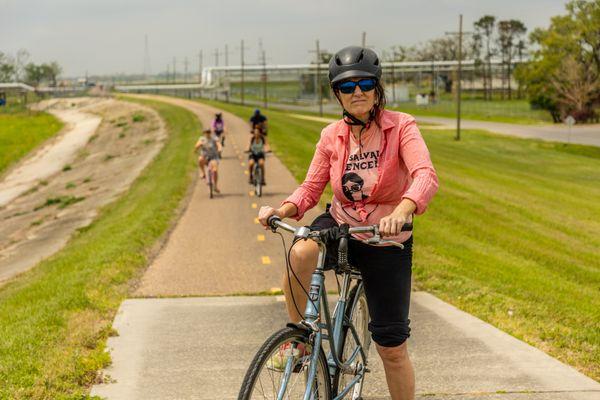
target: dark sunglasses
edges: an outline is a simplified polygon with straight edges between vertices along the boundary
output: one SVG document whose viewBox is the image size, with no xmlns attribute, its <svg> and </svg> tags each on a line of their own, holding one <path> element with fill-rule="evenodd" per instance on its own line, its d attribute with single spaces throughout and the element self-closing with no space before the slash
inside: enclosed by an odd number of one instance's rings
<svg viewBox="0 0 600 400">
<path fill-rule="evenodd" d="M 356 82 L 354 81 L 346 81 L 341 83 L 337 85 L 337 89 L 341 92 L 345 94 L 352 94 L 355 90 L 356 86 L 359 86 L 362 92 L 367 92 L 375 89 L 377 83 L 375 79 L 369 78 L 365 78 L 367 79 L 362 79 Z"/>
</svg>

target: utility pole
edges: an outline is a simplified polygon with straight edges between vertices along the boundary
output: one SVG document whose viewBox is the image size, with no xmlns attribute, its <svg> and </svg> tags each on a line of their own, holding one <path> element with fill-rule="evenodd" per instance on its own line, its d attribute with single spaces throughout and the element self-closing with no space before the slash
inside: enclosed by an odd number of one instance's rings
<svg viewBox="0 0 600 400">
<path fill-rule="evenodd" d="M 244 105 L 244 69 L 245 63 L 244 54 L 245 48 L 244 41 L 242 38 L 241 43 L 240 49 L 241 55 L 241 104 Z"/>
<path fill-rule="evenodd" d="M 395 104 L 396 102 L 396 97 L 395 70 L 395 53 L 392 53 L 391 70 L 392 80 L 391 78 L 392 84 L 392 103 Z"/>
<path fill-rule="evenodd" d="M 362 34 L 362 47 L 365 48 L 366 46 L 366 31 L 363 31 Z"/>
<path fill-rule="evenodd" d="M 228 46 L 226 43 L 225 48 L 224 54 L 225 56 L 225 66 L 229 66 L 229 59 L 228 55 L 229 56 Z"/>
<path fill-rule="evenodd" d="M 315 90 L 318 97 L 319 111 L 319 115 L 323 117 L 323 103 L 321 83 L 320 73 L 321 57 L 321 53 L 319 40 L 317 38 L 316 43 L 316 49 L 308 52 L 314 52 L 316 56 L 316 67 Z"/>
<path fill-rule="evenodd" d="M 461 13 L 459 16 L 459 32 L 446 32 L 446 34 L 458 35 L 458 60 L 457 83 L 457 130 L 455 140 L 459 141 L 461 133 L 461 113 L 462 77 L 462 40 L 464 35 L 469 35 L 473 32 L 463 32 L 463 17 Z"/>
<path fill-rule="evenodd" d="M 149 75 L 151 74 L 151 67 L 149 51 L 148 42 L 148 36 L 149 35 L 145 34 L 145 40 L 144 61 L 144 79 L 147 80 Z"/>
<path fill-rule="evenodd" d="M 220 53 L 218 48 L 216 48 L 214 53 L 213 53 L 215 57 L 215 66 L 219 67 L 219 55 L 222 53 Z"/>
<path fill-rule="evenodd" d="M 173 82 L 175 85 L 176 81 L 176 57 L 173 57 Z"/>
<path fill-rule="evenodd" d="M 202 50 L 200 50 L 198 55 L 199 65 L 198 63 L 199 71 L 199 83 L 202 83 L 202 72 L 203 58 L 203 54 Z"/>
<path fill-rule="evenodd" d="M 267 83 L 267 79 L 266 58 L 266 54 L 264 48 L 262 51 L 262 58 L 263 72 L 262 76 L 263 84 L 263 100 L 264 108 L 268 108 L 268 102 Z"/>
<path fill-rule="evenodd" d="M 170 66 L 168 62 L 166 68 L 166 72 L 165 79 L 167 84 L 169 83 L 170 75 Z"/>
<path fill-rule="evenodd" d="M 461 82 L 462 78 L 462 42 L 463 34 L 462 30 L 463 26 L 463 16 L 464 15 L 460 14 L 459 19 L 459 31 L 458 54 L 458 67 L 457 106 L 457 126 L 456 141 L 460 140 L 461 126 L 461 100 L 462 86 Z"/>
<path fill-rule="evenodd" d="M 187 55 L 184 60 L 184 83 L 187 83 L 188 73 L 188 69 L 189 61 Z"/>
</svg>

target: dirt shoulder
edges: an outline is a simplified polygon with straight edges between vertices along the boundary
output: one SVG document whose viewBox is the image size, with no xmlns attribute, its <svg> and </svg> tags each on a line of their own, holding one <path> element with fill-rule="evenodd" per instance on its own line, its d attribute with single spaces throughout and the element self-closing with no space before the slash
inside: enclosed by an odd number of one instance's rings
<svg viewBox="0 0 600 400">
<path fill-rule="evenodd" d="M 89 224 L 97 214 L 99 208 L 113 200 L 123 193 L 160 150 L 166 137 L 165 125 L 154 110 L 139 105 L 110 99 L 82 98 L 59 100 L 41 103 L 40 107 L 61 118 L 67 125 L 61 133 L 39 151 L 23 160 L 8 173 L 0 183 L 0 192 L 12 191 L 7 201 L 0 205 L 0 283 L 32 267 L 64 246 L 74 231 Z M 87 129 L 80 129 L 87 124 Z"/>
</svg>

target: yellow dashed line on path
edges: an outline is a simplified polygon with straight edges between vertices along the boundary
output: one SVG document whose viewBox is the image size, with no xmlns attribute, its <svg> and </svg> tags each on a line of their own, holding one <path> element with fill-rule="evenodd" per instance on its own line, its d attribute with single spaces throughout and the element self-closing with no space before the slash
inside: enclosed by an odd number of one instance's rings
<svg viewBox="0 0 600 400">
<path fill-rule="evenodd" d="M 260 242 L 265 241 L 265 235 L 261 234 L 260 234 L 258 235 L 257 236 L 257 240 Z"/>
<path fill-rule="evenodd" d="M 240 163 L 243 168 L 245 166 L 245 162 L 242 162 Z"/>
<path fill-rule="evenodd" d="M 262 256 L 262 264 L 266 265 L 270 265 L 271 264 L 271 260 L 269 256 Z"/>
<path fill-rule="evenodd" d="M 250 197 L 253 197 L 255 194 L 255 192 L 253 191 L 249 191 L 248 193 Z"/>
<path fill-rule="evenodd" d="M 259 224 L 260 222 L 258 218 L 254 218 L 254 222 L 255 224 Z"/>
<path fill-rule="evenodd" d="M 252 203 L 251 206 L 254 210 L 255 209 L 257 208 L 257 203 Z"/>
<path fill-rule="evenodd" d="M 250 173 L 246 170 L 244 170 L 245 175 L 248 175 Z"/>
</svg>

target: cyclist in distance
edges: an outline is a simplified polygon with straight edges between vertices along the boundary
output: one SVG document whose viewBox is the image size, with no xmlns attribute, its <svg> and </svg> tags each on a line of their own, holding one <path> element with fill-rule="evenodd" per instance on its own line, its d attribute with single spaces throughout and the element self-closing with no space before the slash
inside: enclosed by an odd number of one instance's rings
<svg viewBox="0 0 600 400">
<path fill-rule="evenodd" d="M 225 140 L 225 125 L 222 117 L 222 113 L 216 113 L 215 118 L 212 123 L 212 128 L 214 133 L 216 137 L 220 140 L 221 146 L 224 146 Z"/>
<path fill-rule="evenodd" d="M 213 170 L 214 175 L 213 189 L 216 193 L 220 193 L 217 185 L 218 181 L 218 166 L 219 154 L 221 150 L 221 144 L 212 133 L 211 129 L 205 129 L 202 136 L 198 140 L 195 145 L 195 151 L 199 152 L 198 163 L 200 170 L 201 178 L 206 180 L 206 175 L 205 166 Z"/>
<path fill-rule="evenodd" d="M 404 113 L 385 110 L 386 99 L 381 80 L 382 70 L 379 58 L 372 49 L 350 46 L 338 51 L 329 62 L 329 79 L 332 90 L 343 109 L 342 119 L 329 125 L 323 129 L 304 182 L 277 209 L 266 205 L 259 210 L 259 220 L 265 227 L 270 216 L 301 219 L 305 212 L 317 204 L 327 184 L 330 183 L 334 194 L 331 206 L 311 223 L 311 229 L 319 230 L 344 223 L 353 226 L 378 225 L 382 235 L 404 245 L 404 250 L 394 246 L 371 246 L 355 240 L 349 241 L 348 262 L 361 271 L 370 317 L 369 330 L 383 363 L 389 390 L 393 400 L 414 398 L 414 371 L 408 355 L 406 341 L 410 335 L 409 306 L 411 286 L 412 246 L 412 232 L 401 232 L 402 225 L 412 221 L 413 214 L 423 214 L 438 188 L 438 179 L 430 158 L 428 149 L 412 116 Z M 291 248 L 290 266 L 308 291 L 311 276 L 317 264 L 318 246 L 313 240 L 299 240 Z M 287 311 L 292 322 L 297 323 L 302 319 L 291 300 L 293 296 L 301 307 L 307 302 L 305 292 L 293 275 L 289 278 L 286 271 L 283 282 Z M 326 265 L 330 268 L 337 264 L 337 243 L 327 249 Z M 356 239 L 369 238 L 359 234 Z"/>
<path fill-rule="evenodd" d="M 251 139 L 247 150 L 250 154 L 249 155 L 248 169 L 249 173 L 249 183 L 252 184 L 253 182 L 253 178 L 252 173 L 255 163 L 258 163 L 262 171 L 262 180 L 261 184 L 266 186 L 265 177 L 265 153 L 270 151 L 270 149 L 266 139 L 259 128 L 255 127 L 253 131 L 253 135 Z"/>
<path fill-rule="evenodd" d="M 254 128 L 258 127 L 261 131 L 264 136 L 268 135 L 267 134 L 268 126 L 267 118 L 265 115 L 261 114 L 260 109 L 255 109 L 254 113 L 251 117 L 249 121 L 250 121 L 251 132 L 254 132 Z"/>
</svg>

